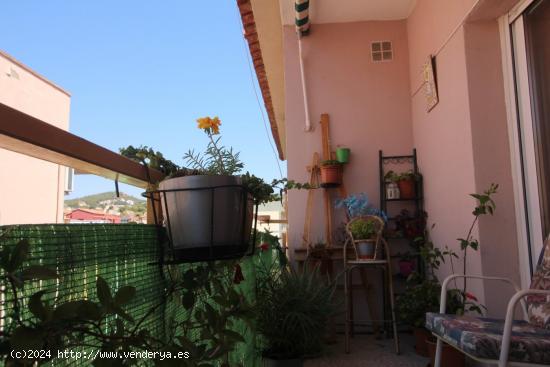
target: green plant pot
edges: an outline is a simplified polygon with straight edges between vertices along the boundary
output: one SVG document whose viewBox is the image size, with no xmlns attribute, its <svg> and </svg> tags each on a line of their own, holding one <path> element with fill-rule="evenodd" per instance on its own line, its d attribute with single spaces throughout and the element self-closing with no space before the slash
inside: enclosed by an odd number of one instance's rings
<svg viewBox="0 0 550 367">
<path fill-rule="evenodd" d="M 336 156 L 337 160 L 341 163 L 347 163 L 349 162 L 350 150 L 349 148 L 337 148 L 336 152 Z"/>
</svg>

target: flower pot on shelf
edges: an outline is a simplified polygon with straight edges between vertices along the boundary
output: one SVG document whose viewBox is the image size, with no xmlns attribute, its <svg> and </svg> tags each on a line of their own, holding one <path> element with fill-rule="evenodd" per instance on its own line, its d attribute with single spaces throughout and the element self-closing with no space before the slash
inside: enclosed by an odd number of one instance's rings
<svg viewBox="0 0 550 367">
<path fill-rule="evenodd" d="M 357 255 L 359 259 L 372 259 L 374 258 L 375 250 L 375 240 L 358 240 L 355 245 L 357 251 Z"/>
<path fill-rule="evenodd" d="M 243 188 L 240 178 L 232 176 L 195 175 L 168 179 L 160 183 L 161 200 L 164 219 L 171 244 L 173 261 L 180 262 L 206 261 L 242 257 L 250 250 L 253 215 L 253 197 Z"/>
<path fill-rule="evenodd" d="M 401 200 L 402 199 L 412 199 L 416 197 L 415 181 L 413 177 L 409 177 L 409 178 L 399 180 L 397 183 L 399 190 Z"/>
<path fill-rule="evenodd" d="M 336 187 L 340 186 L 342 182 L 343 171 L 342 170 L 342 165 L 336 162 L 333 164 L 327 164 L 321 165 L 320 169 L 321 183 L 321 187 L 327 188 Z"/>
<path fill-rule="evenodd" d="M 443 343 L 442 355 L 441 360 L 441 366 L 450 367 L 465 367 L 465 355 L 447 343 Z M 427 338 L 426 344 L 427 343 L 429 355 L 431 362 L 431 367 L 435 366 L 436 341 Z"/>
<path fill-rule="evenodd" d="M 415 265 L 413 261 L 411 260 L 400 260 L 399 263 L 399 267 L 400 275 L 406 278 L 414 271 Z"/>
<path fill-rule="evenodd" d="M 336 155 L 337 161 L 344 164 L 349 162 L 350 150 L 349 148 L 339 147 L 336 151 Z"/>
</svg>

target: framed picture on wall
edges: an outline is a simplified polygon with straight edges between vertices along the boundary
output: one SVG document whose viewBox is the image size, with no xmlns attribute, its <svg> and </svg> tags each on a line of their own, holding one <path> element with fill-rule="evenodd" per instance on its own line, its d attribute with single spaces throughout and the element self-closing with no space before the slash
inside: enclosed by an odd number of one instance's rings
<svg viewBox="0 0 550 367">
<path fill-rule="evenodd" d="M 435 107 L 439 101 L 437 88 L 436 69 L 435 56 L 430 55 L 429 59 L 423 66 L 424 95 L 425 95 L 427 106 L 427 112 L 431 111 Z"/>
</svg>

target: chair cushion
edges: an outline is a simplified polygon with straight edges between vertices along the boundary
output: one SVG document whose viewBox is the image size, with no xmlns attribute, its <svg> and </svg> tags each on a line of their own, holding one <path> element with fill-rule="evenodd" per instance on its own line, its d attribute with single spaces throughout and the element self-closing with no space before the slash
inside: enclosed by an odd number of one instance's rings
<svg viewBox="0 0 550 367">
<path fill-rule="evenodd" d="M 499 360 L 504 321 L 495 319 L 441 314 L 435 313 L 426 313 L 426 328 L 446 342 L 472 356 L 484 359 Z M 537 327 L 525 321 L 514 321 L 510 346 L 509 361 L 550 365 L 550 330 Z"/>
<path fill-rule="evenodd" d="M 526 297 L 526 303 L 527 305 L 529 322 L 539 327 L 544 327 L 550 330 L 550 296 L 540 295 L 531 295 Z M 533 276 L 530 288 L 532 289 L 545 290 L 550 290 L 550 241 L 546 240 L 545 245 L 541 259 L 536 271 Z"/>
</svg>

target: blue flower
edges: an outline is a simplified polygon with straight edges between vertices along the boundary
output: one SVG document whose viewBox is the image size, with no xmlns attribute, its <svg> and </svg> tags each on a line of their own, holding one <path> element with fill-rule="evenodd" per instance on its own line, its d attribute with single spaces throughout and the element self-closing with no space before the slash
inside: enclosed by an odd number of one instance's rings
<svg viewBox="0 0 550 367">
<path fill-rule="evenodd" d="M 387 221 L 387 215 L 381 210 L 373 207 L 370 203 L 368 197 L 365 193 L 360 193 L 351 195 L 343 199 L 336 200 L 335 204 L 336 208 L 345 208 L 347 211 L 350 218 L 352 218 L 360 216 L 373 215 L 381 217 L 385 221 Z"/>
</svg>

